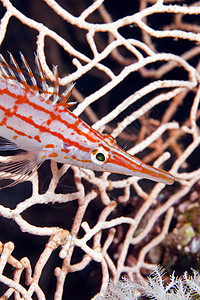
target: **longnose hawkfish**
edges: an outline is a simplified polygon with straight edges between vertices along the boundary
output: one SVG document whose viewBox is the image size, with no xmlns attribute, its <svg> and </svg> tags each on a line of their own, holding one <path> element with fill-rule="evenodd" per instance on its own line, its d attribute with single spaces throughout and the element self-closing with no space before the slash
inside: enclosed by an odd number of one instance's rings
<svg viewBox="0 0 200 300">
<path fill-rule="evenodd" d="M 141 177 L 167 184 L 173 184 L 174 178 L 171 174 L 165 171 L 155 168 L 144 163 L 139 159 L 127 153 L 117 145 L 115 139 L 110 135 L 100 133 L 88 125 L 68 109 L 72 103 L 66 103 L 73 88 L 73 83 L 63 94 L 59 93 L 59 85 L 58 72 L 56 67 L 54 67 L 55 82 L 53 86 L 48 85 L 41 67 L 38 57 L 36 55 L 36 63 L 39 75 L 34 75 L 23 55 L 21 53 L 22 68 L 20 68 L 10 53 L 11 64 L 7 63 L 1 54 L 0 57 L 0 151 L 15 150 L 21 149 L 26 151 L 11 156 L 7 156 L 4 161 L 0 163 L 0 179 L 13 179 L 13 185 L 24 180 L 38 168 L 45 160 L 50 159 L 60 163 L 67 164 L 96 171 L 103 171 Z"/>
</svg>

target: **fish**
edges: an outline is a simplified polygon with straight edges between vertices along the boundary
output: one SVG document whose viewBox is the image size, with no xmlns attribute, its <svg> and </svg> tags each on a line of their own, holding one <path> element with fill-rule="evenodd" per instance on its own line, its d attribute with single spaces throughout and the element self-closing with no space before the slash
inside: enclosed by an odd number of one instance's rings
<svg viewBox="0 0 200 300">
<path fill-rule="evenodd" d="M 9 151 L 22 150 L 22 152 L 12 155 L 7 155 L 0 164 L 0 180 L 5 179 L 12 179 L 13 182 L 7 186 L 13 186 L 28 179 L 39 167 L 46 160 L 52 160 L 60 163 L 96 171 L 124 174 L 130 176 L 137 176 L 170 185 L 174 183 L 175 177 L 166 171 L 158 169 L 146 164 L 136 157 L 131 155 L 118 146 L 115 139 L 111 135 L 98 132 L 77 116 L 68 108 L 75 104 L 68 101 L 74 87 L 73 83 L 66 89 L 64 93 L 60 93 L 58 70 L 57 66 L 53 66 L 53 71 L 55 79 L 53 84 L 48 84 L 42 69 L 41 64 L 37 55 L 35 57 L 37 72 L 34 74 L 22 53 L 20 53 L 21 59 L 21 68 L 10 53 L 10 63 L 8 63 L 0 53 L 0 151 L 4 151 L 9 154 Z"/>
</svg>

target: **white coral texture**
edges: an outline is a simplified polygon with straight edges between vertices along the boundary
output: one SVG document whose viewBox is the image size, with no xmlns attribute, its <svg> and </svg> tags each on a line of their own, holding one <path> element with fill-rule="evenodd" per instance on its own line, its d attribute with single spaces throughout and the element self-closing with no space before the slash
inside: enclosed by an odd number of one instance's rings
<svg viewBox="0 0 200 300">
<path fill-rule="evenodd" d="M 111 281 L 109 283 L 107 289 L 95 296 L 92 300 L 137 300 L 141 299 L 168 300 L 189 300 L 200 299 L 200 275 L 197 271 L 193 270 L 193 275 L 189 275 L 186 271 L 181 277 L 175 277 L 174 272 L 170 277 L 169 281 L 166 285 L 163 275 L 165 274 L 163 267 L 159 267 L 151 273 L 146 282 L 138 280 L 134 282 L 131 281 L 126 277 L 123 278 L 115 284 Z"/>
</svg>

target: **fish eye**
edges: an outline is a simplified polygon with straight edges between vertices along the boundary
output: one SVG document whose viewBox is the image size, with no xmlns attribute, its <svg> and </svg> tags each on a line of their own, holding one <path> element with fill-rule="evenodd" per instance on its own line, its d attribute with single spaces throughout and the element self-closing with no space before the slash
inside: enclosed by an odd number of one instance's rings
<svg viewBox="0 0 200 300">
<path fill-rule="evenodd" d="M 102 153 L 97 153 L 96 158 L 98 161 L 104 162 L 105 160 L 105 155 Z"/>
<path fill-rule="evenodd" d="M 100 146 L 91 151 L 91 160 L 96 164 L 101 165 L 106 163 L 110 157 L 109 151 L 105 150 L 102 146 Z"/>
</svg>

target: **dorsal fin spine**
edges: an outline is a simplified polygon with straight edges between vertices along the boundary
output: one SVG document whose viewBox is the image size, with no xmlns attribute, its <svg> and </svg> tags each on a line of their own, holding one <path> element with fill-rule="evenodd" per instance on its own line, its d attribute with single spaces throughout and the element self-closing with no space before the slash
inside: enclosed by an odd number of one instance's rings
<svg viewBox="0 0 200 300">
<path fill-rule="evenodd" d="M 48 85 L 45 78 L 42 68 L 41 64 L 37 55 L 35 53 L 35 59 L 38 76 L 34 75 L 27 61 L 22 53 L 20 51 L 20 55 L 22 63 L 22 68 L 21 70 L 11 53 L 9 53 L 10 59 L 10 64 L 7 63 L 2 54 L 0 54 L 0 71 L 2 79 L 8 82 L 13 85 L 18 86 L 30 90 L 32 89 L 36 95 L 41 95 L 45 101 L 51 98 L 52 102 L 52 105 L 58 104 L 62 105 L 67 108 L 75 104 L 77 102 L 67 103 L 67 101 L 72 91 L 75 84 L 71 84 L 65 91 L 63 94 L 59 94 L 59 83 L 58 70 L 57 66 L 53 66 L 53 73 L 55 78 L 54 85 Z M 27 82 L 28 79 L 30 83 Z"/>
</svg>

